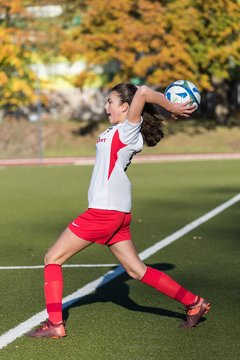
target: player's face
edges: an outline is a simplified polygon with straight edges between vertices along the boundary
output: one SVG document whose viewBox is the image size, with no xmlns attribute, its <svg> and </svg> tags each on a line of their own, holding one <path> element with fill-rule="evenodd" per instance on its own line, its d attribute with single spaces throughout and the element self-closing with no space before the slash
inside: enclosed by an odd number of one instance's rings
<svg viewBox="0 0 240 360">
<path fill-rule="evenodd" d="M 124 121 L 126 118 L 127 110 L 128 106 L 126 103 L 122 104 L 120 99 L 118 93 L 113 91 L 109 95 L 106 102 L 105 106 L 105 110 L 107 114 L 109 120 L 111 124 L 117 124 Z"/>
</svg>

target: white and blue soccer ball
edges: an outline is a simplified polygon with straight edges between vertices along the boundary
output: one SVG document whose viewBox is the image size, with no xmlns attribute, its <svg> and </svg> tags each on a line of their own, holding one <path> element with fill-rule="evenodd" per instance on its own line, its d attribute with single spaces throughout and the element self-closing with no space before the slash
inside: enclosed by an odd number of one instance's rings
<svg viewBox="0 0 240 360">
<path fill-rule="evenodd" d="M 170 84 L 166 89 L 164 93 L 165 97 L 169 100 L 174 103 L 184 103 L 191 100 L 190 106 L 191 105 L 195 105 L 197 109 L 200 104 L 201 100 L 201 96 L 199 91 L 197 87 L 191 82 L 186 80 L 179 80 Z"/>
</svg>

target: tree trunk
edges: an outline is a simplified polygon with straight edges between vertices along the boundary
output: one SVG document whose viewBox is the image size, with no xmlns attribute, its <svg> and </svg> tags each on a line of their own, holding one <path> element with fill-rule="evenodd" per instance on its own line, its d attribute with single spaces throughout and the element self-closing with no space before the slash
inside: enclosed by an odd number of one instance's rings
<svg viewBox="0 0 240 360">
<path fill-rule="evenodd" d="M 221 125 L 225 125 L 227 124 L 230 113 L 230 106 L 228 94 L 229 90 L 229 86 L 228 85 L 225 81 L 220 81 L 216 86 L 216 91 L 215 89 L 216 96 L 216 100 L 214 113 L 215 113 L 216 122 Z"/>
</svg>

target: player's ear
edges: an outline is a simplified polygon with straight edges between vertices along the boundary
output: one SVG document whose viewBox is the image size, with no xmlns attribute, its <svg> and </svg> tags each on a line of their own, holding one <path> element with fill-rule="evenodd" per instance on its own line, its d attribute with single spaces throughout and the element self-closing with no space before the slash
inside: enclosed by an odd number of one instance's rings
<svg viewBox="0 0 240 360">
<path fill-rule="evenodd" d="M 122 108 L 123 112 L 127 112 L 129 109 L 129 104 L 126 102 L 122 104 Z"/>
</svg>

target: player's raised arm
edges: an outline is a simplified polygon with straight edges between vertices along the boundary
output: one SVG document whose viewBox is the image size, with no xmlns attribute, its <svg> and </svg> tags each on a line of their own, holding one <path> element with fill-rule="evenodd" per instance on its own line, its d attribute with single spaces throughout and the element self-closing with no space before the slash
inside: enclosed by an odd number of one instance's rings
<svg viewBox="0 0 240 360">
<path fill-rule="evenodd" d="M 148 87 L 144 85 L 139 87 L 134 96 L 129 109 L 128 116 L 128 120 L 133 123 L 136 123 L 140 121 L 141 116 L 145 103 L 150 103 L 159 105 L 166 110 L 172 114 L 178 116 L 189 117 L 196 109 L 195 105 L 188 106 L 191 101 L 184 103 L 172 103 L 165 97 L 163 93 L 153 90 Z"/>
</svg>

